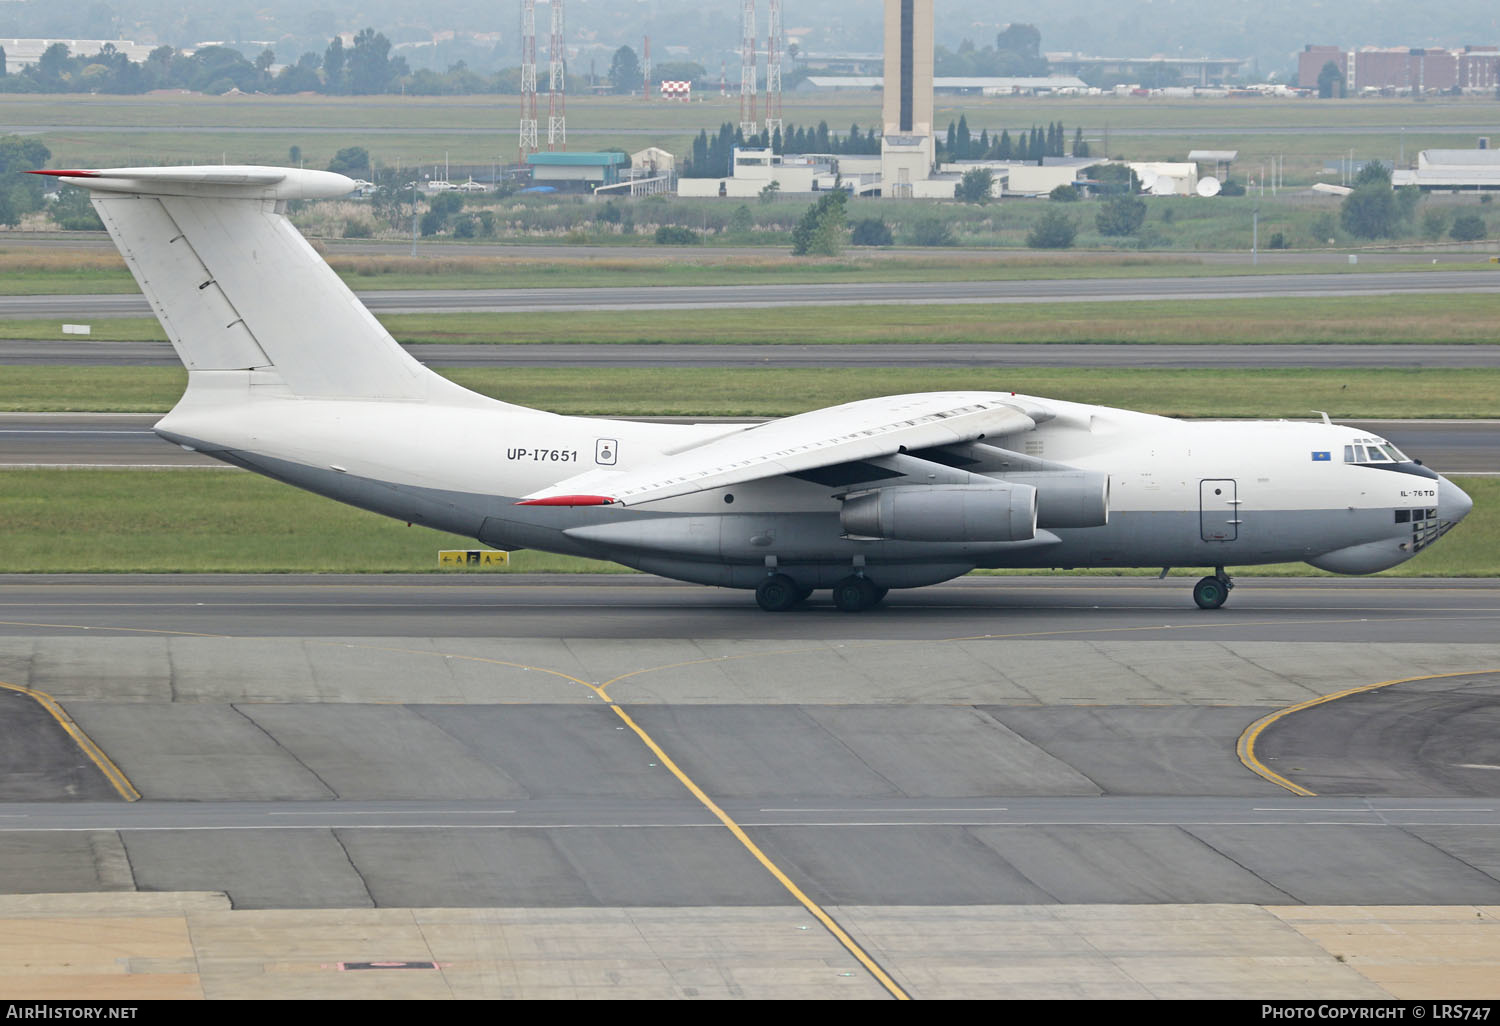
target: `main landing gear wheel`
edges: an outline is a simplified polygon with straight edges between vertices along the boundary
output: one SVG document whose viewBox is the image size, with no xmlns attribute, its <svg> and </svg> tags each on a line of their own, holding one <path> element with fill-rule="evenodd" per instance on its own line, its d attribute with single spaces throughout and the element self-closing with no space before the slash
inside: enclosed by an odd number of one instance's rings
<svg viewBox="0 0 1500 1026">
<path fill-rule="evenodd" d="M 1194 600 L 1200 608 L 1207 610 L 1218 609 L 1225 603 L 1232 585 L 1227 577 L 1217 576 L 1209 576 L 1201 579 L 1195 585 L 1193 591 Z"/>
<path fill-rule="evenodd" d="M 784 574 L 774 574 L 763 580 L 756 588 L 756 599 L 762 609 L 769 612 L 777 612 L 789 610 L 803 600 L 808 593 L 797 585 L 795 581 Z"/>
<path fill-rule="evenodd" d="M 887 595 L 888 589 L 877 587 L 867 578 L 859 576 L 849 576 L 834 584 L 832 591 L 832 598 L 835 605 L 840 611 L 853 612 L 866 610 L 878 604 Z"/>
</svg>

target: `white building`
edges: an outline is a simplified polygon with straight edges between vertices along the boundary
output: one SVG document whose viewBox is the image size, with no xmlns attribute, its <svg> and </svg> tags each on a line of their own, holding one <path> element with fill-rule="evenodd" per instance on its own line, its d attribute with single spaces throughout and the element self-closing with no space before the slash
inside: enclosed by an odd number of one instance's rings
<svg viewBox="0 0 1500 1026">
<path fill-rule="evenodd" d="M 1414 185 L 1426 190 L 1500 190 L 1500 150 L 1484 148 L 1468 150 L 1440 149 L 1424 150 L 1419 153 L 1417 169 L 1413 170 L 1395 170 L 1392 175 L 1392 184 L 1397 187 Z"/>
</svg>

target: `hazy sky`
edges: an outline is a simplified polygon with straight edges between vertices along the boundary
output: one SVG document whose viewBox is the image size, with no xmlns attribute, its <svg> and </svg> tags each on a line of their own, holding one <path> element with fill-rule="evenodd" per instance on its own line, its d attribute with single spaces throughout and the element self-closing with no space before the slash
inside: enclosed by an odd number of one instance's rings
<svg viewBox="0 0 1500 1026">
<path fill-rule="evenodd" d="M 1448 0 L 1436 5 L 1403 0 L 1049 0 L 1044 4 L 1008 4 L 985 0 L 936 0 L 936 34 L 939 44 L 955 48 L 966 36 L 982 47 L 1009 21 L 1031 22 L 1041 30 L 1043 49 L 1132 56 L 1169 55 L 1239 56 L 1257 59 L 1265 70 L 1291 65 L 1303 44 L 1460 46 L 1467 43 L 1500 44 L 1500 3 L 1495 0 Z M 281 59 L 293 59 L 303 49 L 322 48 L 334 32 L 373 27 L 395 42 L 424 40 L 443 30 L 501 33 L 499 59 L 516 53 L 520 0 L 448 0 L 434 4 L 414 4 L 407 0 L 232 0 L 211 5 L 186 5 L 177 0 L 82 0 L 64 5 L 51 0 L 0 1 L 0 34 L 137 38 L 187 45 L 206 40 L 254 40 L 274 43 Z M 639 49 L 643 34 L 650 33 L 656 59 L 684 57 L 715 65 L 739 46 L 740 0 L 567 0 L 568 43 L 592 52 L 628 45 Z M 786 0 L 782 21 L 806 51 L 878 51 L 882 0 Z M 548 27 L 547 4 L 539 2 L 538 33 L 544 44 Z M 768 1 L 759 0 L 759 35 L 764 38 Z"/>
</svg>

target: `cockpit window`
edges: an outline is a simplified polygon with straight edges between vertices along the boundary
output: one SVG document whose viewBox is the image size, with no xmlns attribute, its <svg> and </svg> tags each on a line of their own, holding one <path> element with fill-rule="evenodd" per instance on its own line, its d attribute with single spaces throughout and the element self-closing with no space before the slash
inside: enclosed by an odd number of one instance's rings
<svg viewBox="0 0 1500 1026">
<path fill-rule="evenodd" d="M 1402 463 L 1411 461 L 1394 446 L 1382 439 L 1372 438 L 1362 438 L 1356 440 L 1355 444 L 1345 445 L 1344 450 L 1344 462 L 1349 463 L 1374 463 L 1393 462 Z"/>
</svg>

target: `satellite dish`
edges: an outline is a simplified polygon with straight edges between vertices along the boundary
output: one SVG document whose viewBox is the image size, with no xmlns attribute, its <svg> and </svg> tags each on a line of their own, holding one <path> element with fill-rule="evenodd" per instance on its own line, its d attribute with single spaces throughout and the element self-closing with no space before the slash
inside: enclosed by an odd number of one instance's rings
<svg viewBox="0 0 1500 1026">
<path fill-rule="evenodd" d="M 1167 175 L 1160 175 L 1156 180 L 1150 191 L 1154 196 L 1170 196 L 1178 193 L 1179 180 Z"/>
<path fill-rule="evenodd" d="M 1212 176 L 1208 176 L 1201 179 L 1197 184 L 1196 191 L 1199 196 L 1207 198 L 1215 196 L 1220 193 L 1222 186 L 1218 179 Z"/>
<path fill-rule="evenodd" d="M 1143 191 L 1153 191 L 1158 180 L 1157 174 L 1148 171 L 1136 174 Z"/>
</svg>

